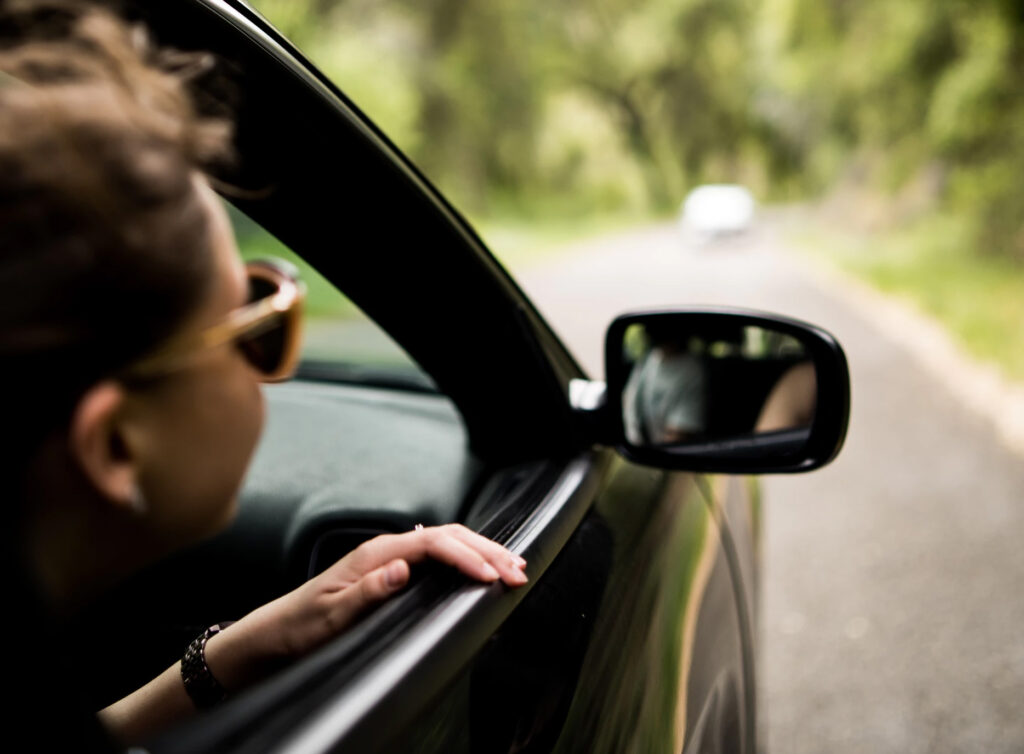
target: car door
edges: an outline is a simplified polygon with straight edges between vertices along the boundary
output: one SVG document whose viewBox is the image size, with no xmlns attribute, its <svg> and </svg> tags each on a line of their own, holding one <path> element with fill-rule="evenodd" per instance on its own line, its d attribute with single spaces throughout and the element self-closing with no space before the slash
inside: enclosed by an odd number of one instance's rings
<svg viewBox="0 0 1024 754">
<path fill-rule="evenodd" d="M 164 605 L 198 624 L 220 620 L 226 604 L 239 610 L 297 582 L 366 535 L 459 519 L 528 558 L 531 584 L 519 590 L 465 583 L 448 572 L 426 568 L 410 588 L 322 650 L 237 699 L 152 743 L 152 751 L 657 751 L 754 749 L 752 634 L 728 519 L 749 515 L 750 486 L 665 472 L 634 464 L 597 444 L 578 392 L 587 378 L 535 310 L 454 209 L 357 109 L 247 6 L 235 1 L 150 2 L 135 8 L 163 43 L 215 52 L 222 63 L 200 84 L 205 108 L 224 108 L 238 121 L 238 162 L 224 168 L 225 193 L 238 208 L 339 287 L 409 353 L 437 387 L 436 394 L 340 376 L 329 364 L 306 369 L 305 379 L 270 393 L 271 427 L 247 487 L 240 522 L 227 536 L 142 579 L 145 590 L 165 595 Z M 352 505 L 361 494 L 379 501 L 381 487 L 411 494 L 394 505 Z M 365 453 L 361 466 L 380 481 L 355 484 L 351 453 Z M 442 478 L 430 502 L 414 496 L 439 470 Z M 367 444 L 345 445 L 352 433 Z"/>
</svg>

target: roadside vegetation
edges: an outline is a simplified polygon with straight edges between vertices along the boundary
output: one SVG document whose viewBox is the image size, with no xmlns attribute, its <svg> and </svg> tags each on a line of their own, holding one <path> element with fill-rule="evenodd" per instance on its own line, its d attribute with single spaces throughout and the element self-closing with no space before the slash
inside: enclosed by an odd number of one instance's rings
<svg viewBox="0 0 1024 754">
<path fill-rule="evenodd" d="M 659 214 L 648 211 L 635 211 L 589 217 L 551 218 L 539 221 L 524 217 L 507 215 L 499 218 L 485 218 L 474 222 L 475 228 L 492 252 L 502 264 L 512 271 L 520 270 L 532 264 L 572 250 L 577 243 L 631 229 L 639 225 L 662 219 L 669 219 L 666 213 Z"/>
<path fill-rule="evenodd" d="M 899 297 L 938 321 L 976 358 L 998 366 L 1011 379 L 1024 383 L 1024 275 L 1015 260 L 996 255 L 980 255 L 974 252 L 969 232 L 958 218 L 930 216 L 897 229 L 877 232 L 847 227 L 839 231 L 834 224 L 819 219 L 808 221 L 804 229 L 794 234 L 793 240 L 801 248 L 868 282 L 880 290 Z"/>
<path fill-rule="evenodd" d="M 1016 340 L 1024 248 L 1024 1 L 973 3 L 966 0 L 647 0 L 568 0 L 554 4 L 541 0 L 253 0 L 255 4 L 347 92 L 463 211 L 508 264 L 547 253 L 575 235 L 591 235 L 623 223 L 671 215 L 690 188 L 706 182 L 742 182 L 763 202 L 823 201 L 832 206 L 857 197 L 829 226 L 841 263 L 887 291 L 904 292 L 946 323 L 979 355 L 998 359 L 1014 376 L 1024 376 Z"/>
</svg>

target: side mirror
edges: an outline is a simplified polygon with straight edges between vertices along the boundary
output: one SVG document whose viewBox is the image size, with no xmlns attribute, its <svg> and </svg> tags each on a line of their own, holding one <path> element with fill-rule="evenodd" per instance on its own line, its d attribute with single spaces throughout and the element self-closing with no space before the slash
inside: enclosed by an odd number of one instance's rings
<svg viewBox="0 0 1024 754">
<path fill-rule="evenodd" d="M 795 472 L 813 470 L 831 461 L 839 452 L 846 434 L 850 403 L 849 373 L 843 349 L 828 332 L 799 321 L 757 312 L 711 309 L 628 314 L 619 317 L 608 328 L 606 342 L 606 402 L 602 409 L 607 433 L 623 455 L 638 462 L 666 468 L 737 473 Z"/>
</svg>

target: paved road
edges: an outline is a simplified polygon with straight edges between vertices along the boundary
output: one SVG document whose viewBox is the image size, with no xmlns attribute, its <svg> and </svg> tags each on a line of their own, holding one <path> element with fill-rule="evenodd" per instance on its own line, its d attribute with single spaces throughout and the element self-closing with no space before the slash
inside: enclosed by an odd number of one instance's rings
<svg viewBox="0 0 1024 754">
<path fill-rule="evenodd" d="M 666 224 L 582 244 L 554 260 L 516 271 L 523 285 L 593 373 L 601 374 L 601 341 L 605 325 L 617 312 L 650 305 L 731 304 L 774 310 L 816 322 L 832 331 L 847 348 L 853 380 L 853 412 L 846 448 L 834 465 L 810 475 L 766 478 L 765 561 L 761 648 L 762 709 L 770 752 L 1024 752 L 1024 460 L 1002 448 L 989 422 L 965 407 L 893 337 L 897 324 L 866 315 L 784 250 L 779 232 L 768 227 L 745 241 L 698 249 L 684 249 L 673 227 Z"/>
</svg>

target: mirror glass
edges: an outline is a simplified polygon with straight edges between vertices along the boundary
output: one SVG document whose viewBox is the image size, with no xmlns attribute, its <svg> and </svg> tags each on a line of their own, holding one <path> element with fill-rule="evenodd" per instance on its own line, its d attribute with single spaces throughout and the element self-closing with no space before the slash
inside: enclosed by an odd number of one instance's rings
<svg viewBox="0 0 1024 754">
<path fill-rule="evenodd" d="M 622 393 L 622 416 L 627 442 L 636 447 L 659 447 L 697 445 L 772 434 L 802 446 L 808 437 L 817 401 L 817 381 L 814 363 L 805 345 L 792 335 L 761 326 L 705 320 L 687 329 L 679 319 L 667 318 L 662 323 L 654 319 L 628 325 L 623 333 L 622 350 L 625 384 Z"/>
</svg>

